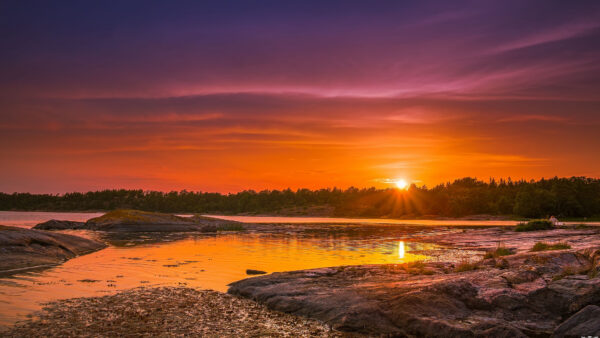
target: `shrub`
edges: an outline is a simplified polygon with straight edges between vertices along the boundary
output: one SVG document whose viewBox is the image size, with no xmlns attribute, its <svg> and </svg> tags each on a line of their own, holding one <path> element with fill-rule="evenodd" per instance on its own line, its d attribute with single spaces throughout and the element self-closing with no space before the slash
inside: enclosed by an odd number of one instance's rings
<svg viewBox="0 0 600 338">
<path fill-rule="evenodd" d="M 581 267 L 567 266 L 558 274 L 553 277 L 552 280 L 555 281 L 562 279 L 568 276 L 585 274 L 589 274 L 590 270 L 590 267 Z"/>
<path fill-rule="evenodd" d="M 531 220 L 526 223 L 520 223 L 515 227 L 515 231 L 521 232 L 526 231 L 547 230 L 552 229 L 554 228 L 553 223 L 547 220 L 543 220 L 539 219 L 541 220 Z"/>
<path fill-rule="evenodd" d="M 485 254 L 484 259 L 492 258 L 496 258 L 502 256 L 506 256 L 514 254 L 513 250 L 507 248 L 500 244 L 499 244 L 497 248 L 495 250 L 489 251 Z"/>
<path fill-rule="evenodd" d="M 570 249 L 571 247 L 569 244 L 565 243 L 555 243 L 551 244 L 542 242 L 538 242 L 532 247 L 531 251 L 540 251 L 559 250 Z"/>
<path fill-rule="evenodd" d="M 476 263 L 471 263 L 465 260 L 466 261 L 462 261 L 455 267 L 454 271 L 457 272 L 461 272 L 472 271 L 478 269 L 478 267 Z"/>
</svg>

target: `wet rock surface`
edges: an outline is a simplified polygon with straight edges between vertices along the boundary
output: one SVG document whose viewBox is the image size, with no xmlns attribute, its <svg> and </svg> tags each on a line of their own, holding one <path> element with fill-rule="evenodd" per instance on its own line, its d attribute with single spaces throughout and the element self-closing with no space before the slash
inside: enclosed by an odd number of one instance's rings
<svg viewBox="0 0 600 338">
<path fill-rule="evenodd" d="M 228 292 L 258 301 L 272 309 L 321 320 L 338 330 L 367 334 L 402 336 L 452 337 L 504 337 L 549 336 L 563 323 L 566 332 L 580 328 L 593 328 L 596 322 L 588 323 L 590 309 L 569 322 L 568 318 L 589 305 L 600 305 L 600 276 L 597 272 L 600 258 L 600 247 L 583 249 L 541 252 L 525 252 L 499 258 L 491 258 L 475 264 L 472 271 L 458 272 L 459 264 L 437 262 L 390 265 L 373 265 L 326 268 L 279 273 L 242 280 L 231 284 Z"/>
<path fill-rule="evenodd" d="M 60 263 L 77 256 L 99 250 L 106 247 L 104 243 L 76 236 L 39 230 L 33 230 L 14 227 L 0 226 L 0 274 L 4 275 L 16 272 L 21 269 L 52 265 Z"/>
<path fill-rule="evenodd" d="M 0 335 L 7 337 L 152 337 L 179 337 L 183 336 L 202 337 L 335 337 L 343 336 L 338 332 L 331 331 L 329 327 L 317 321 L 270 310 L 264 306 L 246 299 L 242 299 L 219 292 L 178 287 L 164 287 L 160 288 L 141 288 L 124 291 L 111 296 L 69 299 L 51 303 L 32 319 L 17 324 L 5 332 L 0 331 Z"/>
</svg>

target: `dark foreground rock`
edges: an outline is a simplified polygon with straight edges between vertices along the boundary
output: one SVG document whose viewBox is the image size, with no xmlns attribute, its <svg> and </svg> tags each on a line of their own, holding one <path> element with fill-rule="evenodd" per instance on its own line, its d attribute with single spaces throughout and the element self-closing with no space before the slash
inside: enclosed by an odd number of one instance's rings
<svg viewBox="0 0 600 338">
<path fill-rule="evenodd" d="M 164 288 L 140 288 L 121 292 L 117 294 L 101 297 L 68 299 L 52 303 L 30 320 L 18 323 L 12 328 L 0 334 L 4 337 L 179 337 L 268 337 L 338 337 L 341 333 L 330 330 L 328 326 L 316 321 L 274 311 L 252 301 L 213 291 L 184 288 L 162 287 Z"/>
<path fill-rule="evenodd" d="M 550 336 L 563 321 L 590 304 L 600 304 L 600 248 L 575 251 L 571 250 L 534 253 L 529 252 L 498 258 L 491 258 L 474 265 L 443 263 L 418 263 L 398 265 L 375 265 L 326 268 L 280 273 L 246 279 L 231 284 L 228 292 L 258 301 L 271 309 L 322 320 L 338 330 L 368 334 L 379 334 L 403 337 L 505 337 Z M 564 323 L 568 329 L 594 326 L 586 324 L 589 317 L 587 313 Z"/>
<path fill-rule="evenodd" d="M 61 230 L 74 229 L 76 230 L 85 228 L 85 222 L 81 222 L 64 220 L 51 220 L 35 225 L 32 229 L 45 230 Z"/>
<path fill-rule="evenodd" d="M 107 246 L 103 243 L 88 239 L 66 234 L 4 226 L 0 226 L 0 274 L 5 275 L 27 268 L 52 265 L 57 264 L 69 259 L 104 248 Z"/>
<path fill-rule="evenodd" d="M 553 336 L 557 338 L 562 337 L 575 337 L 600 336 L 600 307 L 595 305 L 589 305 L 584 308 L 569 318 L 558 327 L 555 329 Z"/>
</svg>

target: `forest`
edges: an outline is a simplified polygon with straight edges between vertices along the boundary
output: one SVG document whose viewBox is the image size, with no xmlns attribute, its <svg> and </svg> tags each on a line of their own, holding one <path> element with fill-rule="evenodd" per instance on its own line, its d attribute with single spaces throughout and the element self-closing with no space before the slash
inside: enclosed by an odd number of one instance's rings
<svg viewBox="0 0 600 338">
<path fill-rule="evenodd" d="M 336 188 L 313 190 L 306 189 L 266 190 L 258 192 L 250 190 L 227 194 L 206 192 L 178 191 L 165 192 L 137 190 L 105 190 L 82 193 L 78 192 L 59 194 L 0 193 L 0 210 L 43 211 L 77 211 L 110 210 L 123 208 L 176 213 L 262 214 L 278 214 L 292 209 L 298 211 L 306 210 L 308 215 L 311 207 L 324 206 L 331 210 L 329 216 L 362 217 L 381 217 L 398 218 L 436 216 L 449 217 L 461 217 L 471 215 L 501 215 L 528 218 L 555 216 L 572 218 L 595 217 L 600 216 L 600 179 L 581 177 L 542 179 L 537 181 L 503 179 L 483 181 L 468 177 L 431 187 L 411 185 L 407 190 L 366 188 L 360 189 L 352 187 L 344 190 Z"/>
</svg>

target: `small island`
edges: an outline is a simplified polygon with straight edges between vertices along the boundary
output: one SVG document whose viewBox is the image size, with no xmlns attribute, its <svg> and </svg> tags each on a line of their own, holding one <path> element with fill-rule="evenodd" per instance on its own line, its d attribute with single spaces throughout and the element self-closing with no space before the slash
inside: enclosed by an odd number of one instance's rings
<svg viewBox="0 0 600 338">
<path fill-rule="evenodd" d="M 214 232 L 222 230 L 244 229 L 243 223 L 196 215 L 188 217 L 183 217 L 170 214 L 137 210 L 120 209 L 108 212 L 101 216 L 89 219 L 85 222 L 77 222 L 61 220 L 52 220 L 38 224 L 33 229 L 54 230 L 79 229 L 114 232 L 185 232 L 189 231 L 210 232 Z"/>
</svg>

